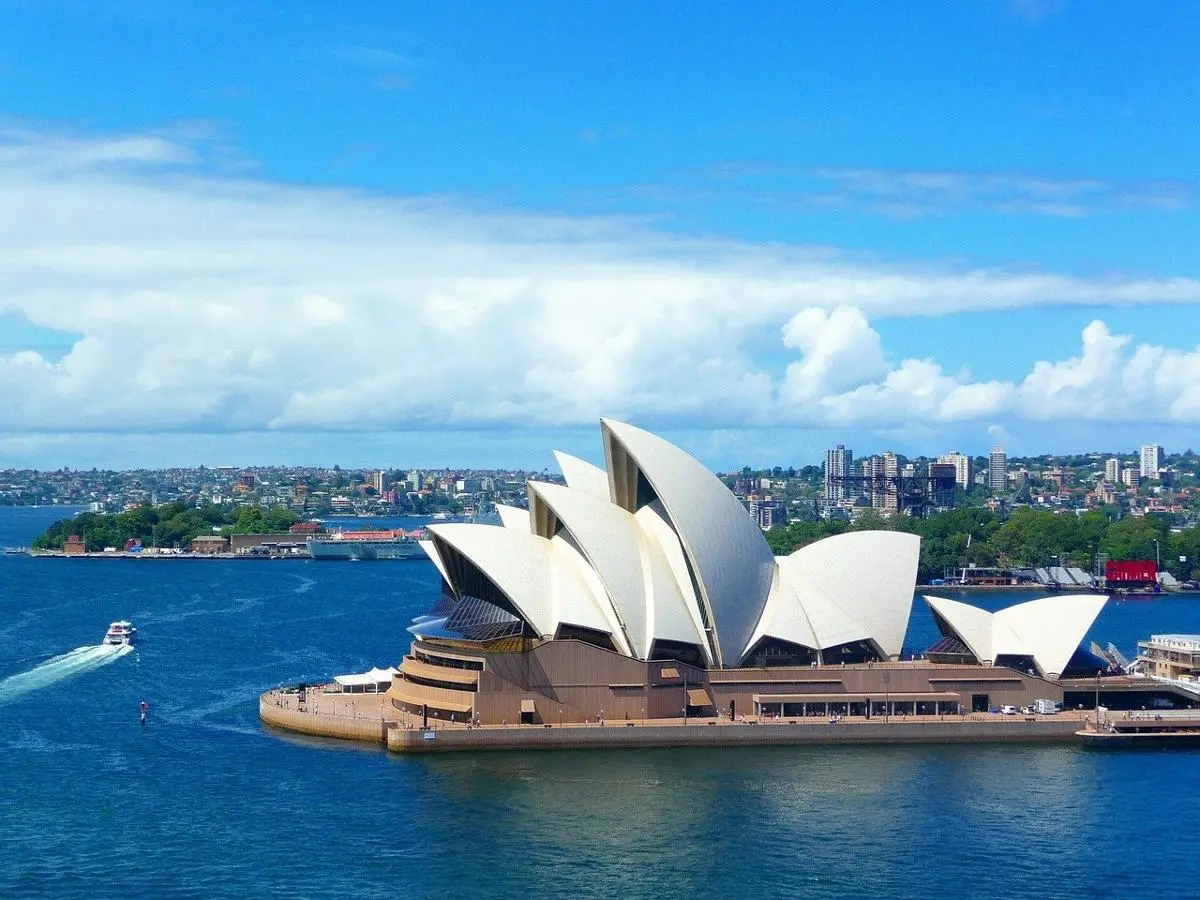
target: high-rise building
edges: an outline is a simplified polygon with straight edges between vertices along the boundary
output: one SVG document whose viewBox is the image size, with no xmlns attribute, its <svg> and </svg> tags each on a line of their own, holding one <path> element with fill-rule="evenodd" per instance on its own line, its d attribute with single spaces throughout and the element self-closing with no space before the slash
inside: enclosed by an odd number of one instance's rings
<svg viewBox="0 0 1200 900">
<path fill-rule="evenodd" d="M 988 488 L 993 495 L 1006 493 L 1008 488 L 1007 469 L 1007 457 L 1005 451 L 999 447 L 995 447 L 989 455 Z"/>
<path fill-rule="evenodd" d="M 835 479 L 850 477 L 853 460 L 853 452 L 838 443 L 834 448 L 827 450 L 825 454 L 825 496 L 827 506 L 834 506 L 847 498 L 848 492 L 846 484 Z"/>
<path fill-rule="evenodd" d="M 875 455 L 860 460 L 859 464 L 861 476 L 864 480 L 865 492 L 870 501 L 871 507 L 883 511 L 886 498 L 886 465 L 884 457 Z"/>
<path fill-rule="evenodd" d="M 972 458 L 955 450 L 939 457 L 938 463 L 951 464 L 955 467 L 955 485 L 969 490 L 973 483 L 974 474 Z"/>
<path fill-rule="evenodd" d="M 409 471 L 407 477 L 407 486 L 409 491 L 420 491 L 423 486 L 423 478 L 422 473 L 418 470 L 414 469 Z"/>
<path fill-rule="evenodd" d="M 1158 472 L 1161 467 L 1162 458 L 1164 450 L 1159 444 L 1143 445 L 1140 449 L 1140 477 L 1144 479 L 1158 478 Z"/>
<path fill-rule="evenodd" d="M 372 485 L 377 495 L 381 496 L 386 492 L 388 476 L 386 472 L 381 470 L 374 473 L 372 477 Z"/>
<path fill-rule="evenodd" d="M 1121 463 L 1119 458 L 1109 458 L 1105 464 L 1105 470 L 1104 479 L 1107 483 L 1116 484 L 1120 482 L 1121 478 Z"/>
<path fill-rule="evenodd" d="M 883 455 L 883 464 L 885 480 L 882 485 L 883 495 L 881 507 L 884 513 L 888 515 L 896 515 L 899 511 L 899 501 L 898 478 L 900 471 L 898 458 L 893 452 L 889 451 Z"/>
<path fill-rule="evenodd" d="M 1120 481 L 1127 486 L 1132 487 L 1136 487 L 1138 479 L 1139 470 L 1132 466 L 1122 468 L 1120 475 Z"/>
</svg>

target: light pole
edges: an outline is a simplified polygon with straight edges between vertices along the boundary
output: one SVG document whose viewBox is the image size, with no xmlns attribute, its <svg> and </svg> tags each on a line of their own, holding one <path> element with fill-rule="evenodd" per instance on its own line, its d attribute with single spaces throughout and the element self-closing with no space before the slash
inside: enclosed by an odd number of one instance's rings
<svg viewBox="0 0 1200 900">
<path fill-rule="evenodd" d="M 1095 678 L 1095 699 L 1096 721 L 1096 730 L 1098 734 L 1100 730 L 1100 706 L 1099 699 L 1100 677 L 1100 672 L 1098 669 Z"/>
<path fill-rule="evenodd" d="M 1160 565 L 1160 545 L 1158 539 L 1153 539 L 1156 549 L 1156 570 Z"/>
</svg>

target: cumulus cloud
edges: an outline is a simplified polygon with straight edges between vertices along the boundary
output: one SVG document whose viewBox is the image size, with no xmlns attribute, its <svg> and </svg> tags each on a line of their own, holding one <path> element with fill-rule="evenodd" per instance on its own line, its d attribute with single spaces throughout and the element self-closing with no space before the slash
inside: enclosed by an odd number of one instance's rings
<svg viewBox="0 0 1200 900">
<path fill-rule="evenodd" d="M 660 233 L 641 220 L 558 216 L 479 208 L 442 198 L 402 198 L 346 189 L 307 187 L 215 174 L 190 144 L 162 135 L 66 138 L 27 131 L 0 135 L 0 313 L 19 314 L 38 326 L 82 335 L 60 360 L 26 350 L 0 355 L 0 432 L 334 430 L 515 427 L 590 424 L 602 413 L 664 426 L 741 427 L 773 423 L 854 421 L 869 411 L 882 422 L 903 422 L 906 416 L 952 421 L 1021 411 L 1028 398 L 1052 396 L 1057 412 L 1089 403 L 1092 381 L 1122 371 L 1157 387 L 1141 415 L 1200 417 L 1200 400 L 1191 389 L 1172 394 L 1196 369 L 1195 353 L 1140 346 L 1114 370 L 1093 360 L 1107 345 L 1100 334 L 1075 362 L 1047 363 L 1022 384 L 980 383 L 944 373 L 932 359 L 890 363 L 869 319 L 1042 304 L 1196 303 L 1200 282 L 1182 278 L 1083 278 L 1060 274 L 867 261 L 822 248 L 689 240 Z M 794 356 L 781 377 L 762 364 L 764 345 Z"/>
<path fill-rule="evenodd" d="M 1200 346 L 1188 351 L 1141 343 L 1130 352 L 1131 337 L 1112 334 L 1103 321 L 1093 321 L 1082 330 L 1080 355 L 1059 361 L 1038 361 L 1021 381 L 973 381 L 967 373 L 948 375 L 934 359 L 908 359 L 894 365 L 886 364 L 879 378 L 855 377 L 853 386 L 843 391 L 789 392 L 787 377 L 780 393 L 780 412 L 788 421 L 827 424 L 869 423 L 881 426 L 911 422 L 945 423 L 1006 417 L 1036 421 L 1150 421 L 1188 423 L 1200 421 Z M 842 313 L 842 321 L 853 321 L 854 341 L 874 369 L 880 366 L 878 335 L 864 317 Z M 797 321 L 806 319 L 822 327 L 824 312 L 804 311 L 784 328 L 784 342 Z M 843 375 L 850 378 L 856 354 L 845 354 Z M 788 376 L 808 364 L 808 356 L 789 367 Z M 839 335 L 833 346 L 846 343 L 845 335 Z M 994 425 L 988 430 L 1003 434 L 1002 426 Z"/>
<path fill-rule="evenodd" d="M 800 350 L 801 358 L 787 367 L 781 392 L 784 402 L 802 405 L 865 382 L 887 372 L 888 366 L 879 335 L 869 324 L 866 316 L 857 308 L 841 306 L 829 311 L 814 307 L 801 310 L 783 326 L 782 335 L 784 346 Z"/>
</svg>

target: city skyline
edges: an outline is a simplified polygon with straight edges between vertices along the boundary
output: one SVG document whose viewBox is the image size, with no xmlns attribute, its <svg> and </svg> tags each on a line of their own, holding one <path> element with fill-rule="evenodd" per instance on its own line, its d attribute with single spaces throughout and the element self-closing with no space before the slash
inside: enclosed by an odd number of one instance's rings
<svg viewBox="0 0 1200 900">
<path fill-rule="evenodd" d="M 1012 456 L 1138 447 L 1149 438 L 1174 451 L 1190 447 L 1200 416 L 1200 300 L 1194 95 L 1200 64 L 1189 45 L 1200 11 L 1176 4 L 934 3 L 912 10 L 851 3 L 822 8 L 770 3 L 751 15 L 712 4 L 686 12 L 580 4 L 568 11 L 481 4 L 458 15 L 437 7 L 336 11 L 305 1 L 281 10 L 227 4 L 65 3 L 51 8 L 0 0 L 0 325 L 0 469 L 286 463 L 550 466 L 549 443 L 587 458 L 592 424 L 605 414 L 655 429 L 715 469 L 818 459 L 836 442 L 875 452 L 984 455 L 998 443 Z"/>
</svg>

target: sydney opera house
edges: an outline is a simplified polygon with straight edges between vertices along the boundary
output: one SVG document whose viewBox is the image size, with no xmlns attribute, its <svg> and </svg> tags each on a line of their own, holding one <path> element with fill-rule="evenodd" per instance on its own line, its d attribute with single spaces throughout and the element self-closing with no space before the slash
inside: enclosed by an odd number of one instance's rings
<svg viewBox="0 0 1200 900">
<path fill-rule="evenodd" d="M 781 558 L 773 555 L 762 533 L 736 497 L 702 464 L 664 439 L 629 424 L 601 421 L 605 469 L 564 454 L 556 454 L 566 485 L 529 481 L 527 509 L 501 507 L 501 525 L 434 523 L 423 547 L 443 577 L 441 600 L 408 628 L 414 640 L 388 692 L 393 707 L 415 717 L 494 724 L 677 719 L 683 717 L 937 715 L 1032 703 L 1035 698 L 1061 699 L 1081 642 L 1105 600 L 1095 596 L 1055 596 L 992 613 L 948 599 L 926 598 L 942 637 L 920 660 L 899 662 L 914 598 L 920 538 L 901 532 L 861 531 L 826 538 Z"/>
</svg>

